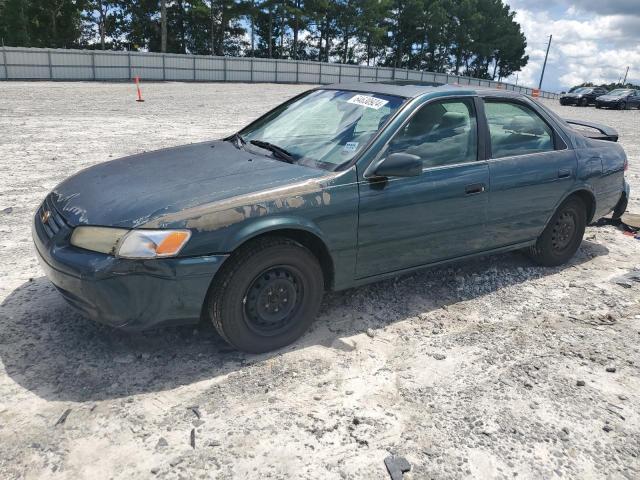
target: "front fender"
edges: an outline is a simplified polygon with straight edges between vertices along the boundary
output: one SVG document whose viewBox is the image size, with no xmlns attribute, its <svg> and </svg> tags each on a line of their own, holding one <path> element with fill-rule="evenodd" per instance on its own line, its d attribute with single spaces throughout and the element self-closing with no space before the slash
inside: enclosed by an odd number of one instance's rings
<svg viewBox="0 0 640 480">
<path fill-rule="evenodd" d="M 284 215 L 280 216 L 276 215 L 256 219 L 246 224 L 226 237 L 220 246 L 222 251 L 227 252 L 232 252 L 239 246 L 249 240 L 263 234 L 271 232 L 276 232 L 280 230 L 301 230 L 312 234 L 317 237 L 331 250 L 330 246 L 328 245 L 325 237 L 319 227 L 309 219 L 298 216 Z"/>
</svg>

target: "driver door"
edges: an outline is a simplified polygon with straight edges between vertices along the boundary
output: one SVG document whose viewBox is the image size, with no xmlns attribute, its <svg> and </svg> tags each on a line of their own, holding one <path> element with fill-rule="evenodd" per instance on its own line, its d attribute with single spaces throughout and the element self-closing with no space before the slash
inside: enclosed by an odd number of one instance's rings
<svg viewBox="0 0 640 480">
<path fill-rule="evenodd" d="M 489 172 L 487 163 L 484 159 L 484 149 L 478 146 L 478 125 L 474 98 L 468 97 L 430 102 L 420 107 L 398 131 L 389 143 L 382 155 L 401 152 L 420 156 L 423 162 L 423 170 L 419 176 L 363 179 L 359 183 L 360 204 L 359 209 L 358 248 L 356 274 L 359 279 L 454 258 L 481 251 L 486 248 L 487 240 L 485 230 L 488 202 Z"/>
</svg>

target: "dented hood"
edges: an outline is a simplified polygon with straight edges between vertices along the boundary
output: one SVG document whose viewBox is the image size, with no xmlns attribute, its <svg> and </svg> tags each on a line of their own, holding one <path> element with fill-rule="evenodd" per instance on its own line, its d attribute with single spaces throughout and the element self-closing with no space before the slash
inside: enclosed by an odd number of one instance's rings
<svg viewBox="0 0 640 480">
<path fill-rule="evenodd" d="M 82 171 L 64 181 L 53 190 L 52 199 L 55 207 L 71 226 L 90 225 L 135 228 L 162 216 L 213 202 L 271 188 L 278 188 L 292 183 L 326 175 L 328 172 L 298 165 L 293 165 L 239 149 L 229 142 L 219 141 L 210 141 L 135 155 L 99 164 Z"/>
</svg>

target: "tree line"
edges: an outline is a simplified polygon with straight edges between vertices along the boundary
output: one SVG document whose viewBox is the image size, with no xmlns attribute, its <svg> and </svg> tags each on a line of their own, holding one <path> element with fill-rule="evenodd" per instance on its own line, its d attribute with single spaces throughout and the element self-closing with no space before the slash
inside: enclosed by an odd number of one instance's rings
<svg viewBox="0 0 640 480">
<path fill-rule="evenodd" d="M 640 85 L 637 85 L 630 82 L 624 83 L 618 82 L 604 83 L 600 84 L 596 84 L 592 82 L 584 82 L 584 83 L 571 87 L 568 92 L 571 92 L 582 87 L 601 87 L 609 91 L 622 88 L 640 90 Z"/>
<path fill-rule="evenodd" d="M 315 60 L 416 69 L 465 75 L 495 80 L 507 77 L 527 64 L 526 39 L 509 6 L 501 0 L 0 0 L 0 37 L 4 45 L 13 46 L 131 50 Z"/>
</svg>

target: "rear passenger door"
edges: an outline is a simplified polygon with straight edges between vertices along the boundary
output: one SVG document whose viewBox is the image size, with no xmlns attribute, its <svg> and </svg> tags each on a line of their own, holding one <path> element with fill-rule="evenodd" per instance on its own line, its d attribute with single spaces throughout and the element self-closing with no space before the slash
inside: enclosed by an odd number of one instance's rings
<svg viewBox="0 0 640 480">
<path fill-rule="evenodd" d="M 489 137 L 488 147 L 489 169 L 491 188 L 489 196 L 487 235 L 492 248 L 497 248 L 529 241 L 538 237 L 556 207 L 575 182 L 577 163 L 573 150 L 569 149 L 553 127 L 550 119 L 527 102 L 516 99 L 484 98 L 485 119 L 485 134 Z"/>
</svg>

